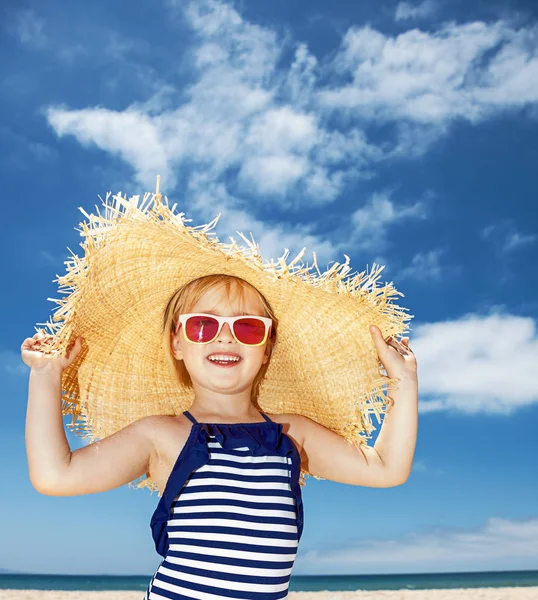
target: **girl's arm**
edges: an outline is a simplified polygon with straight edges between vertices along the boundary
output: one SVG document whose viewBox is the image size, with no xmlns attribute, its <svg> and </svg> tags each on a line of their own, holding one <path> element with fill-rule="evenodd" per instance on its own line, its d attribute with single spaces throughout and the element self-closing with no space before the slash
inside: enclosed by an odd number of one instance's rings
<svg viewBox="0 0 538 600">
<path fill-rule="evenodd" d="M 106 438 L 71 452 L 65 433 L 61 412 L 61 369 L 51 364 L 43 368 L 30 369 L 26 425 L 26 446 L 30 480 L 35 489 L 45 495 L 68 496 L 95 493 L 109 490 L 126 484 L 147 472 L 155 454 L 154 435 L 154 418 L 144 417 Z"/>
<path fill-rule="evenodd" d="M 303 468 L 311 474 L 337 482 L 368 487 L 392 487 L 403 484 L 407 479 L 411 470 L 417 432 L 417 408 L 418 386 L 416 380 L 401 381 L 398 390 L 389 390 L 389 396 L 395 402 L 386 413 L 377 440 L 373 447 L 363 444 L 358 448 L 333 431 L 302 415 L 290 415 L 298 424 L 302 445 L 301 459 Z"/>
<path fill-rule="evenodd" d="M 418 430 L 418 379 L 412 378 L 400 380 L 398 389 L 388 391 L 388 396 L 393 400 L 393 404 L 387 410 L 384 417 L 382 426 L 374 446 L 384 464 L 397 480 L 403 483 L 407 480 L 411 472 L 415 449 Z"/>
<path fill-rule="evenodd" d="M 371 332 L 378 355 L 389 377 L 399 380 L 398 389 L 389 389 L 388 395 L 393 404 L 386 410 L 382 426 L 373 448 L 365 444 L 358 448 L 339 435 L 306 417 L 298 415 L 293 416 L 298 419 L 302 440 L 302 460 L 308 473 L 339 482 L 372 487 L 391 487 L 405 483 L 411 471 L 418 429 L 418 383 L 416 359 L 408 344 L 409 337 L 398 341 L 391 336 L 385 341 L 378 327 L 372 327 Z"/>
</svg>

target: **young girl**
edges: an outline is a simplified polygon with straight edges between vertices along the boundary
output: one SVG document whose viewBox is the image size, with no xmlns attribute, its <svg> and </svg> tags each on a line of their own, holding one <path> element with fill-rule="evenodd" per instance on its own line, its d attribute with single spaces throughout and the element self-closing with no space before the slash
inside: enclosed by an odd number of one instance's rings
<svg viewBox="0 0 538 600">
<path fill-rule="evenodd" d="M 49 334 L 40 331 L 21 345 L 22 360 L 30 367 L 26 441 L 30 481 L 41 494 L 66 496 L 102 492 L 147 476 L 139 487 L 155 485 L 161 495 L 150 524 L 157 552 L 163 557 L 146 590 L 145 600 L 226 599 L 275 600 L 287 597 L 290 577 L 303 529 L 302 473 L 351 485 L 389 487 L 405 482 L 411 470 L 417 431 L 417 364 L 406 339 L 384 338 L 374 323 L 389 332 L 403 332 L 406 311 L 388 301 L 395 291 L 391 284 L 376 288 L 377 272 L 343 280 L 350 267 L 336 263 L 324 273 L 310 274 L 311 267 L 292 268 L 304 251 L 286 265 L 287 252 L 277 262 L 264 263 L 253 239 L 247 248 L 221 243 L 207 234 L 217 221 L 194 228 L 161 197 L 158 177 L 156 193 L 129 197 L 107 195 L 103 211 L 89 216 L 81 228 L 86 256 L 67 262 L 68 273 L 57 280 L 72 292 L 62 300 Z M 374 448 L 366 445 L 361 432 L 371 433 L 370 413 L 381 414 L 378 389 L 396 383 Z M 61 417 L 72 413 L 74 428 L 100 440 L 71 452 Z M 380 377 L 379 359 L 387 374 Z"/>
<path fill-rule="evenodd" d="M 287 598 L 290 577 L 302 531 L 303 513 L 298 475 L 301 469 L 315 476 L 351 485 L 390 487 L 404 483 L 410 472 L 416 437 L 417 401 L 416 362 L 406 339 L 385 341 L 377 328 L 371 335 L 388 376 L 402 381 L 390 413 L 386 416 L 374 448 L 363 444 L 359 450 L 331 430 L 300 414 L 265 414 L 257 408 L 257 391 L 269 364 L 276 339 L 275 317 L 271 306 L 255 287 L 232 275 L 211 275 L 189 282 L 172 296 L 163 315 L 164 332 L 169 332 L 169 359 L 173 361 L 183 384 L 194 388 L 195 399 L 190 409 L 179 415 L 154 415 L 140 419 L 102 440 L 70 452 L 59 409 L 62 371 L 74 361 L 82 346 L 80 337 L 65 357 L 47 357 L 32 348 L 43 336 L 28 337 L 22 345 L 22 358 L 30 368 L 26 439 L 30 479 L 35 488 L 43 494 L 65 496 L 100 492 L 119 487 L 148 472 L 163 493 L 150 523 L 157 550 L 163 558 L 148 587 L 144 599 L 224 598 L 275 599 Z"/>
</svg>

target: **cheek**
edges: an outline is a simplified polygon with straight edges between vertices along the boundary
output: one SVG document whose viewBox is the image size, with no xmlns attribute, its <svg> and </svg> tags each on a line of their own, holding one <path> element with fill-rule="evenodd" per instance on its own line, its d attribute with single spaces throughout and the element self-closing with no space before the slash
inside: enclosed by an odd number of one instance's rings
<svg viewBox="0 0 538 600">
<path fill-rule="evenodd" d="M 206 352 L 201 348 L 190 348 L 184 355 L 190 364 L 205 364 L 207 361 L 205 357 Z"/>
<path fill-rule="evenodd" d="M 267 350 L 265 346 L 263 347 L 257 348 L 255 353 L 253 353 L 253 360 L 258 363 L 262 363 L 263 364 L 266 360 L 265 355 L 266 357 Z"/>
</svg>

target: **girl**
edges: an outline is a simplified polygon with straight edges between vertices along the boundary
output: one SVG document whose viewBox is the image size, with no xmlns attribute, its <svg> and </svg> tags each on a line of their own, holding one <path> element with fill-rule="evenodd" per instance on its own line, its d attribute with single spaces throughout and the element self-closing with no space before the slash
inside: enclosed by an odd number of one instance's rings
<svg viewBox="0 0 538 600">
<path fill-rule="evenodd" d="M 275 600 L 287 597 L 290 577 L 302 531 L 303 514 L 299 475 L 301 469 L 315 476 L 355 486 L 388 487 L 404 484 L 411 470 L 417 431 L 417 365 L 406 338 L 385 340 L 377 327 L 370 333 L 387 375 L 400 381 L 399 389 L 391 392 L 392 408 L 387 412 L 375 446 L 361 445 L 359 449 L 331 430 L 300 414 L 267 414 L 258 409 L 259 386 L 267 370 L 277 338 L 277 320 L 270 304 L 256 287 L 233 275 L 215 274 L 191 280 L 171 296 L 163 316 L 163 330 L 169 345 L 164 347 L 182 385 L 194 389 L 194 403 L 180 415 L 152 415 L 141 418 L 104 439 L 71 452 L 65 435 L 60 408 L 62 372 L 71 365 L 83 347 L 79 337 L 64 356 L 48 357 L 34 348 L 51 340 L 41 334 L 26 339 L 21 346 L 22 358 L 30 368 L 26 442 L 30 479 L 36 490 L 44 494 L 65 496 L 100 492 L 119 487 L 148 472 L 163 493 L 150 523 L 157 551 L 164 557 L 146 589 L 145 599 L 232 598 Z"/>
</svg>

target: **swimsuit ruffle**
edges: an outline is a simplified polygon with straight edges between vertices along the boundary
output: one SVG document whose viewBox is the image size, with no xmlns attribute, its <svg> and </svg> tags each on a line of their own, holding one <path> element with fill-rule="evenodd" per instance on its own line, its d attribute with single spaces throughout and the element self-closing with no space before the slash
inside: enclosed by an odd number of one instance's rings
<svg viewBox="0 0 538 600">
<path fill-rule="evenodd" d="M 256 456 L 263 455 L 269 452 L 276 452 L 283 442 L 283 437 L 282 424 L 265 422 L 266 423 L 234 424 L 212 424 L 198 423 L 199 431 L 197 439 L 197 443 L 205 447 L 210 440 L 210 436 L 214 436 L 221 446 L 226 449 L 231 449 L 236 448 L 242 445 L 248 446 L 251 454 Z M 259 427 L 252 427 L 252 425 L 259 425 Z M 269 428 L 267 425 L 273 425 Z"/>
<path fill-rule="evenodd" d="M 301 537 L 304 517 L 301 488 L 299 484 L 300 466 L 300 455 L 292 439 L 283 432 L 283 424 L 272 421 L 244 424 L 217 424 L 197 423 L 193 424 L 188 438 L 176 461 L 159 502 L 150 522 L 153 537 L 157 553 L 165 557 L 168 551 L 168 537 L 166 529 L 172 503 L 183 487 L 191 473 L 208 462 L 210 457 L 207 444 L 210 440 L 210 436 L 214 436 L 221 446 L 226 449 L 234 449 L 245 445 L 249 450 L 248 455 L 258 456 L 272 454 L 283 457 L 291 457 L 291 489 L 295 498 L 298 533 L 298 541 Z"/>
</svg>

